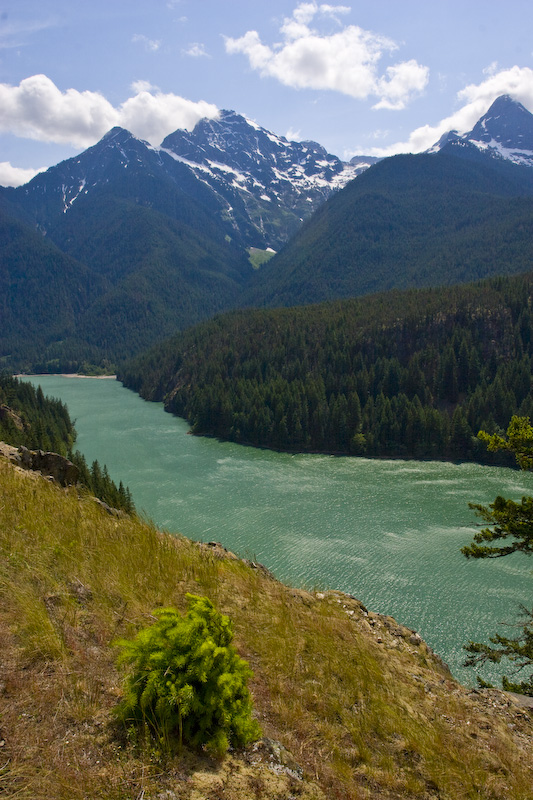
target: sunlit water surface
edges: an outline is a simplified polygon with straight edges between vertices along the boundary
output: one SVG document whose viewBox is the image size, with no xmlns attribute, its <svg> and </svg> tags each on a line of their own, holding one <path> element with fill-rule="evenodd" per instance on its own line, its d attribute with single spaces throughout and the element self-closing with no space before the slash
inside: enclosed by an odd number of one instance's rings
<svg viewBox="0 0 533 800">
<path fill-rule="evenodd" d="M 470 640 L 485 641 L 496 632 L 511 633 L 499 623 L 516 621 L 519 603 L 530 605 L 532 565 L 520 554 L 490 561 L 466 561 L 459 549 L 471 540 L 477 520 L 467 503 L 490 503 L 498 493 L 518 500 L 524 494 L 533 494 L 533 475 L 511 470 L 441 462 L 385 461 L 356 458 L 282 454 L 191 436 L 184 421 L 165 413 L 161 404 L 147 403 L 114 380 L 41 376 L 31 379 L 42 386 L 44 392 L 67 403 L 78 432 L 77 446 L 91 463 L 94 458 L 107 465 L 112 478 L 129 486 L 137 507 L 162 528 L 202 541 L 217 540 L 234 552 L 261 561 L 283 581 L 310 588 L 336 588 L 354 595 L 373 611 L 393 615 L 398 621 L 415 629 L 449 665 L 456 676 L 468 684 L 474 682 L 474 670 L 461 667 L 465 656 L 462 645 Z M 495 679 L 498 674 L 495 667 L 484 667 L 482 677 Z"/>
</svg>

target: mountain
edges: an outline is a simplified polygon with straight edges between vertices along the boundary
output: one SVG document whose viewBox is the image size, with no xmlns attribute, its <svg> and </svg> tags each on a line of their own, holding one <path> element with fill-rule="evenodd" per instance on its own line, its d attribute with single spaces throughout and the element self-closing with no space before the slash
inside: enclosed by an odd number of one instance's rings
<svg viewBox="0 0 533 800">
<path fill-rule="evenodd" d="M 437 152 L 417 155 L 399 155 L 380 161 L 326 201 L 300 229 L 283 250 L 253 277 L 244 297 L 248 305 L 287 306 L 358 295 L 395 288 L 447 285 L 475 280 L 497 274 L 516 274 L 530 269 L 533 228 L 533 170 L 481 151 L 468 142 L 457 147 L 452 140 Z"/>
<path fill-rule="evenodd" d="M 198 122 L 193 131 L 178 130 L 163 141 L 161 149 L 188 165 L 196 176 L 226 197 L 230 186 L 242 199 L 249 218 L 255 226 L 263 243 L 276 249 L 290 238 L 300 225 L 333 191 L 344 186 L 376 160 L 370 157 L 359 157 L 347 163 L 328 153 L 321 145 L 311 141 L 295 142 L 274 134 L 233 111 L 222 110 L 216 119 L 204 119 Z"/>
<path fill-rule="evenodd" d="M 25 225 L 28 235 L 17 239 L 23 249 L 29 242 L 34 250 L 55 248 L 57 273 L 52 283 L 44 273 L 31 284 L 22 282 L 25 260 L 15 247 L 2 248 L 3 268 L 13 301 L 19 304 L 19 352 L 27 350 L 34 337 L 34 326 L 42 326 L 40 363 L 45 367 L 51 362 L 71 357 L 96 362 L 117 360 L 138 351 L 160 337 L 233 305 L 251 268 L 240 231 L 225 214 L 226 202 L 200 181 L 184 165 L 120 129 L 113 129 L 97 145 L 33 178 L 26 186 L 3 191 L 0 197 L 7 224 Z M 45 304 L 54 324 L 48 326 L 47 317 L 36 313 L 54 285 L 61 308 L 76 307 L 68 327 L 56 325 L 54 311 L 58 303 Z M 80 265 L 75 271 L 95 287 L 87 303 L 71 281 L 72 260 Z M 19 369 L 27 364 L 17 361 Z"/>
<path fill-rule="evenodd" d="M 6 235 L 1 255 L 5 324 L 0 357 L 17 370 L 35 366 L 32 354 L 38 353 L 40 369 L 57 369 L 83 362 L 110 364 L 129 357 L 165 337 L 220 312 L 245 305 L 293 305 L 389 289 L 463 282 L 495 274 L 510 274 L 529 270 L 532 227 L 533 173 L 524 160 L 514 164 L 501 153 L 526 153 L 531 143 L 531 114 L 505 96 L 480 120 L 466 140 L 451 132 L 432 153 L 379 160 L 358 155 L 348 165 L 313 142 L 288 142 L 232 111 L 222 111 L 216 120 L 201 120 L 190 133 L 179 129 L 156 148 L 118 127 L 111 130 L 96 145 L 40 174 L 23 187 L 0 189 L 0 213 L 5 225 L 18 233 Z M 280 248 L 280 253 L 256 270 L 266 255 Z M 39 262 L 54 265 L 39 273 Z"/>
<path fill-rule="evenodd" d="M 215 221 L 223 230 L 223 234 L 240 239 L 239 226 L 228 214 L 228 202 L 192 174 L 190 169 L 166 153 L 135 137 L 126 130 L 116 127 L 107 133 L 97 144 L 75 157 L 62 162 L 35 177 L 25 186 L 3 190 L 4 197 L 32 218 L 41 231 L 63 244 L 62 229 L 74 210 L 83 205 L 85 215 L 87 201 L 111 195 L 160 212 L 173 219 L 182 221 L 200 231 L 204 231 L 207 223 L 209 231 Z M 248 232 L 245 225 L 241 223 L 244 237 Z"/>
<path fill-rule="evenodd" d="M 451 145 L 456 148 L 470 145 L 482 152 L 490 155 L 495 158 L 507 160 L 517 164 L 533 167 L 533 115 L 519 102 L 513 99 L 508 95 L 502 95 L 495 100 L 486 113 L 478 121 L 470 132 L 460 135 L 455 131 L 448 132 L 431 148 L 431 152 L 435 152 L 447 145 Z"/>
<path fill-rule="evenodd" d="M 5 196 L 33 218 L 42 231 L 61 241 L 63 222 L 83 199 L 109 189 L 142 205 L 151 207 L 175 219 L 184 219 L 199 230 L 204 230 L 206 210 L 210 220 L 215 220 L 236 243 L 243 247 L 270 247 L 277 249 L 328 196 L 367 168 L 376 159 L 359 157 L 346 164 L 315 142 L 291 142 L 268 131 L 232 111 L 221 111 L 217 119 L 199 121 L 193 131 L 178 130 L 166 138 L 160 147 L 154 147 L 121 128 L 113 128 L 96 145 L 37 176 L 23 187 L 2 190 Z M 198 204 L 204 209 L 199 213 Z"/>
<path fill-rule="evenodd" d="M 236 305 L 253 270 L 249 255 L 254 247 L 255 261 L 260 263 L 266 249 L 278 248 L 328 195 L 368 167 L 371 160 L 346 165 L 315 142 L 287 142 L 232 111 L 223 111 L 217 120 L 201 120 L 191 133 L 179 129 L 156 148 L 121 128 L 113 128 L 96 145 L 40 174 L 23 187 L 0 189 L 0 208 L 8 225 L 26 226 L 28 244 L 35 255 L 43 242 L 43 264 L 55 251 L 57 275 L 40 294 L 38 281 L 21 278 L 21 261 L 11 245 L 3 249 L 2 262 L 4 281 L 18 321 L 6 328 L 1 354 L 20 369 L 29 365 L 22 356 L 35 352 L 35 328 L 41 326 L 39 366 L 57 369 L 60 363 L 77 357 L 90 362 L 113 362 L 146 347 L 159 338 Z M 71 280 L 73 272 L 94 288 L 89 295 L 76 289 Z M 46 296 L 46 314 L 32 314 Z M 53 286 L 58 303 L 48 297 Z"/>
</svg>

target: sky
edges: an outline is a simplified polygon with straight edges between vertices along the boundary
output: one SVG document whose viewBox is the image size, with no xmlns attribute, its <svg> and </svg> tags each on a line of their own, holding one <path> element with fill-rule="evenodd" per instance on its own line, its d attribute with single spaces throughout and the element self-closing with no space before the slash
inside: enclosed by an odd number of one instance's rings
<svg viewBox="0 0 533 800">
<path fill-rule="evenodd" d="M 365 0 L 343 0 L 342 4 L 287 0 L 53 0 L 0 0 L 0 185 L 21 185 L 41 170 L 73 156 L 95 143 L 116 124 L 157 147 L 166 135 L 179 128 L 192 129 L 201 117 L 215 117 L 220 109 L 235 110 L 267 129 L 293 140 L 314 140 L 345 161 L 354 155 L 389 155 L 426 150 L 447 130 L 469 131 L 498 95 L 509 94 L 533 112 L 533 3 L 529 0 L 439 0 Z"/>
</svg>

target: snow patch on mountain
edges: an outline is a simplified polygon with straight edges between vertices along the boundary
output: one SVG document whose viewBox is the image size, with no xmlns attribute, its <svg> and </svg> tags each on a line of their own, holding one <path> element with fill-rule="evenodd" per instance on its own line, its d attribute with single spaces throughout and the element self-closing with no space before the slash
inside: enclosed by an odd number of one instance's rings
<svg viewBox="0 0 533 800">
<path fill-rule="evenodd" d="M 454 131 L 446 132 L 428 152 L 437 152 L 447 145 L 458 146 L 469 144 L 481 151 L 495 158 L 507 160 L 519 165 L 533 167 L 533 115 L 519 102 L 507 95 L 502 95 L 495 100 L 484 116 L 480 118 L 472 130 L 462 135 Z"/>
<path fill-rule="evenodd" d="M 247 245 L 278 249 L 286 242 L 299 226 L 331 193 L 341 189 L 375 160 L 366 157 L 346 163 L 314 141 L 295 142 L 277 135 L 233 111 L 221 111 L 217 119 L 201 119 L 192 131 L 178 130 L 166 138 L 158 147 L 137 138 L 124 128 L 114 127 L 93 147 L 37 176 L 22 190 L 32 194 L 38 207 L 40 195 L 49 194 L 42 225 L 46 229 L 48 217 L 54 207 L 57 213 L 67 214 L 77 199 L 117 180 L 122 184 L 124 175 L 129 173 L 133 182 L 142 176 L 165 183 L 170 180 L 182 191 L 207 201 L 231 228 L 230 234 L 238 233 Z"/>
<path fill-rule="evenodd" d="M 533 167 L 533 150 L 520 150 L 503 146 L 498 140 L 492 139 L 488 142 L 480 141 L 472 141 L 481 151 L 489 151 L 494 155 L 498 155 L 502 158 L 517 164 Z"/>
</svg>

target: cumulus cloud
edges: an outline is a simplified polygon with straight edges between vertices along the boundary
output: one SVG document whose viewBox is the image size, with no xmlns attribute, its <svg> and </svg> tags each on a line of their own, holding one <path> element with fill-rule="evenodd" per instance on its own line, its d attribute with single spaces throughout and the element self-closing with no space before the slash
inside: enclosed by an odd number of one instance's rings
<svg viewBox="0 0 533 800">
<path fill-rule="evenodd" d="M 46 75 L 36 75 L 23 80 L 18 87 L 0 83 L 0 131 L 43 141 L 51 141 L 78 146 L 86 146 L 93 143 L 110 128 L 117 124 L 118 111 L 99 93 L 87 91 L 82 92 L 72 89 L 62 93 Z"/>
<path fill-rule="evenodd" d="M 179 128 L 192 129 L 201 118 L 213 118 L 218 116 L 218 110 L 216 106 L 204 101 L 194 102 L 174 94 L 166 94 L 159 92 L 153 94 L 147 91 L 142 91 L 124 102 L 118 110 L 119 120 L 118 124 L 132 132 L 136 136 L 147 140 L 153 144 L 159 144 L 165 136 Z"/>
<path fill-rule="evenodd" d="M 273 77 L 285 85 L 300 89 L 305 88 L 337 91 L 357 99 L 378 98 L 374 108 L 403 109 L 415 93 L 423 90 L 428 82 L 429 70 L 412 59 L 389 66 L 380 74 L 379 63 L 384 56 L 397 50 L 397 44 L 386 37 L 367 31 L 355 25 L 349 25 L 334 33 L 324 34 L 311 26 L 313 20 L 327 17 L 340 26 L 339 15 L 350 11 L 350 7 L 304 2 L 296 7 L 292 16 L 284 19 L 280 29 L 283 42 L 269 46 L 263 43 L 257 31 L 249 31 L 239 38 L 225 37 L 226 51 L 230 54 L 242 53 L 248 58 L 251 68 L 258 71 L 263 77 Z"/>
<path fill-rule="evenodd" d="M 13 167 L 10 162 L 0 162 L 0 186 L 7 186 L 14 187 L 25 184 L 40 172 L 45 171 L 46 167 L 38 169 L 28 169 Z"/>
<path fill-rule="evenodd" d="M 0 83 L 0 132 L 7 133 L 46 142 L 54 142 L 84 148 L 94 144 L 111 128 L 118 125 L 129 130 L 138 137 L 146 139 L 157 146 L 164 137 L 178 128 L 192 129 L 198 120 L 204 117 L 217 117 L 218 110 L 215 106 L 204 101 L 194 102 L 174 94 L 161 92 L 146 81 L 136 81 L 133 85 L 134 94 L 118 107 L 113 106 L 101 93 L 69 89 L 63 93 L 46 75 L 36 75 L 25 79 L 17 86 Z"/>
<path fill-rule="evenodd" d="M 461 107 L 435 125 L 424 125 L 414 130 L 407 141 L 397 143 L 385 148 L 372 148 L 368 155 L 386 156 L 408 152 L 421 152 L 431 147 L 445 133 L 451 130 L 456 130 L 461 134 L 470 131 L 481 116 L 483 116 L 497 97 L 507 94 L 533 112 L 533 69 L 517 66 L 494 73 L 493 65 L 483 72 L 490 77 L 478 84 L 469 84 L 458 93 L 457 98 Z"/>
</svg>

